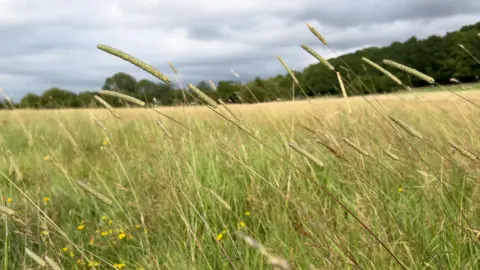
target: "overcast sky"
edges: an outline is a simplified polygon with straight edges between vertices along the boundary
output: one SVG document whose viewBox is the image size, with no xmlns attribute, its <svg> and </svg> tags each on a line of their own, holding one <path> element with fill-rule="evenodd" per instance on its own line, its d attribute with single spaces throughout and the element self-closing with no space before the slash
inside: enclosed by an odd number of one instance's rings
<svg viewBox="0 0 480 270">
<path fill-rule="evenodd" d="M 106 77 L 120 71 L 130 73 L 138 79 L 155 79 L 141 70 L 122 60 L 96 49 L 96 44 L 106 44 L 131 54 L 154 66 L 174 79 L 167 62 L 172 62 L 182 75 L 183 81 L 195 83 L 201 80 L 213 80 L 238 79 L 231 73 L 232 69 L 239 74 L 241 79 L 247 81 L 255 76 L 266 77 L 285 72 L 275 57 L 280 55 L 291 68 L 300 69 L 316 61 L 299 47 L 304 43 L 311 46 L 325 57 L 334 57 L 333 53 L 321 45 L 306 28 L 305 22 L 309 22 L 321 32 L 338 53 L 350 52 L 368 46 L 387 45 L 394 41 L 404 41 L 414 35 L 421 38 L 456 30 L 466 24 L 473 24 L 480 20 L 480 0 L 230 0 L 30 0 L 0 0 L 0 87 L 16 101 L 28 92 L 40 93 L 52 86 L 56 86 L 76 91 L 99 90 Z"/>
</svg>

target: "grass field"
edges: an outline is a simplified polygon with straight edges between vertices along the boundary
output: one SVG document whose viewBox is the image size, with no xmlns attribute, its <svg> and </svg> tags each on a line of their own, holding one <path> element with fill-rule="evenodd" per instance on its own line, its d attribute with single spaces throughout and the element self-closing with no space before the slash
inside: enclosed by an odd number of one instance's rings
<svg viewBox="0 0 480 270">
<path fill-rule="evenodd" d="M 298 269 L 474 269 L 479 266 L 480 207 L 478 154 L 480 125 L 480 109 L 449 91 L 349 98 L 350 114 L 343 99 L 324 99 L 251 105 L 232 105 L 228 107 L 240 120 L 236 120 L 223 108 L 214 111 L 206 107 L 158 108 L 179 124 L 150 109 L 118 109 L 119 120 L 106 110 L 31 110 L 1 111 L 0 116 L 0 144 L 5 154 L 0 157 L 0 210 L 4 213 L 0 230 L 1 265 L 5 269 L 36 269 L 50 258 L 65 269 L 97 268 L 104 269 L 261 269 L 273 266 Z M 479 104 L 480 90 L 460 93 L 471 102 Z M 43 257 L 36 261 L 25 253 L 26 248 Z M 391 120 L 401 119 L 408 127 Z M 157 124 L 160 119 L 167 133 Z"/>
</svg>

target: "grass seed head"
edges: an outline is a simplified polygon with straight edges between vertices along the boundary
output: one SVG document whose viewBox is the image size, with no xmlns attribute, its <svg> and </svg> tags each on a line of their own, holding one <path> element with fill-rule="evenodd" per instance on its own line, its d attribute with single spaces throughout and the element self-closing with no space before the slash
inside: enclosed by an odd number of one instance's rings
<svg viewBox="0 0 480 270">
<path fill-rule="evenodd" d="M 170 62 L 168 62 L 168 64 L 174 73 L 174 74 L 178 75 L 179 73 L 172 63 Z"/>
<path fill-rule="evenodd" d="M 394 160 L 399 160 L 399 157 L 391 152 L 387 150 L 383 150 L 384 153 L 388 156 Z"/>
<path fill-rule="evenodd" d="M 351 147 L 361 154 L 365 156 L 371 156 L 367 151 L 359 146 L 348 139 L 347 138 L 343 138 L 341 139 L 345 142 Z"/>
<path fill-rule="evenodd" d="M 138 99 L 125 94 L 123 94 L 119 92 L 108 90 L 101 90 L 99 93 L 99 94 L 104 95 L 116 97 L 122 99 L 140 106 L 143 107 L 145 106 L 145 102 L 142 101 Z"/>
<path fill-rule="evenodd" d="M 392 60 L 385 59 L 383 62 L 385 64 L 403 71 L 412 75 L 429 83 L 432 84 L 436 81 L 431 77 L 417 70 L 404 65 L 396 62 Z"/>
<path fill-rule="evenodd" d="M 98 95 L 94 95 L 94 98 L 106 108 L 110 111 L 110 113 L 116 117 L 116 118 L 120 118 L 120 117 L 113 107 L 108 103 L 100 97 Z"/>
<path fill-rule="evenodd" d="M 236 235 L 240 237 L 242 239 L 250 246 L 258 250 L 260 254 L 261 254 L 267 258 L 269 264 L 274 267 L 278 268 L 282 270 L 289 270 L 293 268 L 290 265 L 287 260 L 281 257 L 275 256 L 269 253 L 263 245 L 250 236 L 246 235 L 242 232 L 240 231 L 236 231 Z"/>
<path fill-rule="evenodd" d="M 170 132 L 168 132 L 168 131 L 160 120 L 157 120 L 156 122 L 157 124 L 162 130 L 168 138 L 172 138 L 172 136 Z"/>
<path fill-rule="evenodd" d="M 38 255 L 34 252 L 28 248 L 25 248 L 25 251 L 26 255 L 36 262 L 39 265 L 46 268 L 47 264 L 44 259 L 43 259 Z"/>
<path fill-rule="evenodd" d="M 77 180 L 76 182 L 78 186 L 82 188 L 83 190 L 97 198 L 101 201 L 108 205 L 112 205 L 113 204 L 111 200 L 107 197 L 99 192 L 95 190 L 91 187 L 85 183 L 81 181 Z"/>
<path fill-rule="evenodd" d="M 450 82 L 460 84 L 461 83 L 458 79 L 454 78 L 450 78 Z"/>
<path fill-rule="evenodd" d="M 216 200 L 222 204 L 227 210 L 232 211 L 232 208 L 228 202 L 227 202 L 221 197 L 213 190 L 209 188 L 206 188 L 213 196 Z"/>
<path fill-rule="evenodd" d="M 11 216 L 15 215 L 16 212 L 14 210 L 4 206 L 0 205 L 0 213 L 3 213 L 9 216 Z"/>
<path fill-rule="evenodd" d="M 294 73 L 293 72 L 286 64 L 280 56 L 277 56 L 277 58 L 279 61 L 289 74 L 294 82 L 295 82 L 295 84 L 299 85 L 299 83 Z"/>
<path fill-rule="evenodd" d="M 49 266 L 50 265 L 53 270 L 62 270 L 62 267 L 61 267 L 51 258 L 47 256 L 44 256 L 44 258 L 46 262 L 46 264 L 47 262 Z"/>
<path fill-rule="evenodd" d="M 189 89 L 197 95 L 201 99 L 207 104 L 214 108 L 217 108 L 218 106 L 218 105 L 215 101 L 202 91 L 192 84 L 188 84 Z"/>
<path fill-rule="evenodd" d="M 118 57 L 133 64 L 138 67 L 144 70 L 166 83 L 171 83 L 170 79 L 165 75 L 161 72 L 151 66 L 140 60 L 128 54 L 117 49 L 111 47 L 107 45 L 99 44 L 97 48 L 108 53 Z"/>
<path fill-rule="evenodd" d="M 419 132 L 414 129 L 398 118 L 392 115 L 389 115 L 389 118 L 404 130 L 412 136 L 421 139 L 423 139 L 423 137 Z"/>
<path fill-rule="evenodd" d="M 324 167 L 324 163 L 310 153 L 303 149 L 297 145 L 293 143 L 288 143 L 289 146 L 297 152 L 304 156 L 308 159 L 316 164 L 321 167 Z"/>
<path fill-rule="evenodd" d="M 232 121 L 235 119 L 238 121 L 240 121 L 240 118 L 239 118 L 229 109 L 227 105 L 223 100 L 219 98 L 218 101 L 218 102 L 228 113 Z"/>
<path fill-rule="evenodd" d="M 346 103 L 348 108 L 348 112 L 351 113 L 351 109 L 350 105 L 348 101 L 348 97 L 340 72 L 336 72 L 338 82 L 339 82 L 340 87 L 341 91 Z"/>
<path fill-rule="evenodd" d="M 335 71 L 335 69 L 326 59 L 321 56 L 314 50 L 306 45 L 301 45 L 302 48 L 318 60 L 329 69 L 333 71 Z"/>
<path fill-rule="evenodd" d="M 451 147 L 460 153 L 462 155 L 467 158 L 471 159 L 473 161 L 477 161 L 478 159 L 476 155 L 469 151 L 464 148 L 457 145 L 452 142 L 450 142 Z"/>
<path fill-rule="evenodd" d="M 402 86 L 403 84 L 397 77 L 379 65 L 368 59 L 364 57 L 362 57 L 362 60 L 385 75 L 393 81 L 399 85 Z"/>
<path fill-rule="evenodd" d="M 326 40 L 312 25 L 308 23 L 305 23 L 306 25 L 315 37 L 321 41 L 324 45 L 328 46 L 328 44 Z"/>
<path fill-rule="evenodd" d="M 213 81 L 211 80 L 208 81 L 210 86 L 212 89 L 212 90 L 216 91 L 217 89 L 217 88 Z"/>
</svg>

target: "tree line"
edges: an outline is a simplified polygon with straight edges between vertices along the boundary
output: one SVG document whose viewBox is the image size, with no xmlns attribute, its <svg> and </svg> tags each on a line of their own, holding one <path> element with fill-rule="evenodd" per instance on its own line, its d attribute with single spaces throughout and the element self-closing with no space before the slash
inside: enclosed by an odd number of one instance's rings
<svg viewBox="0 0 480 270">
<path fill-rule="evenodd" d="M 480 64 L 477 59 L 480 58 L 480 22 L 440 36 L 434 35 L 422 40 L 412 37 L 404 42 L 394 42 L 390 45 L 381 48 L 371 47 L 337 57 L 329 59 L 329 63 L 339 70 L 347 81 L 347 91 L 349 95 L 360 95 L 374 93 L 385 93 L 402 90 L 399 86 L 378 71 L 365 64 L 361 59 L 364 57 L 380 64 L 383 59 L 390 59 L 400 63 L 405 64 L 434 78 L 439 84 L 449 84 L 453 78 L 465 83 L 478 81 L 480 73 Z M 226 102 L 233 103 L 243 103 L 266 102 L 281 99 L 291 99 L 293 95 L 297 98 L 330 95 L 338 95 L 340 91 L 336 75 L 323 64 L 319 63 L 308 66 L 304 70 L 294 73 L 300 84 L 296 86 L 288 73 L 280 74 L 274 77 L 263 79 L 258 77 L 245 84 L 235 81 L 221 81 L 214 86 L 202 80 L 196 87 L 215 100 L 220 99 Z M 123 72 L 119 72 L 106 79 L 101 89 L 122 92 L 145 101 L 151 105 L 171 106 L 186 103 L 195 103 L 194 96 L 172 84 L 157 83 L 147 79 L 137 80 L 132 76 Z M 55 87 L 45 91 L 40 95 L 29 93 L 13 106 L 20 108 L 87 108 L 100 106 L 93 97 L 98 93 L 94 91 L 86 91 L 78 93 Z M 388 69 L 401 80 L 414 87 L 425 86 L 427 83 L 398 70 Z M 114 107 L 122 107 L 127 105 L 124 101 L 111 97 L 103 98 Z M 7 106 L 3 101 L 3 108 Z"/>
</svg>

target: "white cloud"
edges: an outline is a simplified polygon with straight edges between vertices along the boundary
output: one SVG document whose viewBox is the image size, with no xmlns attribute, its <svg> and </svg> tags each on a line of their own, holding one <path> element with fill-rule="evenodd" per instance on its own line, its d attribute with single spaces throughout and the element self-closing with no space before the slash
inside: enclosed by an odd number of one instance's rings
<svg viewBox="0 0 480 270">
<path fill-rule="evenodd" d="M 306 21 L 313 23 L 339 53 L 347 52 L 370 45 L 387 45 L 393 41 L 403 41 L 414 35 L 422 38 L 432 34 L 441 34 L 478 21 L 480 13 L 480 1 L 468 0 L 459 1 L 447 0 L 394 0 L 390 1 L 356 0 L 335 1 L 331 0 L 245 0 L 241 1 L 185 0 L 134 0 L 71 1 L 49 0 L 36 1 L 26 0 L 0 0 L 0 86 L 17 100 L 27 92 L 42 92 L 52 85 L 77 91 L 97 89 L 102 86 L 104 79 L 119 71 L 127 72 L 138 78 L 154 78 L 130 64 L 96 49 L 97 44 L 107 44 L 131 54 L 156 67 L 168 75 L 172 75 L 167 63 L 171 62 L 182 72 L 184 81 L 235 79 L 229 70 L 234 69 L 244 81 L 257 76 L 266 77 L 285 72 L 275 57 L 279 54 L 290 67 L 298 70 L 316 61 L 298 46 L 303 43 L 310 45 L 327 58 L 335 54 L 319 44 L 304 25 Z"/>
</svg>

